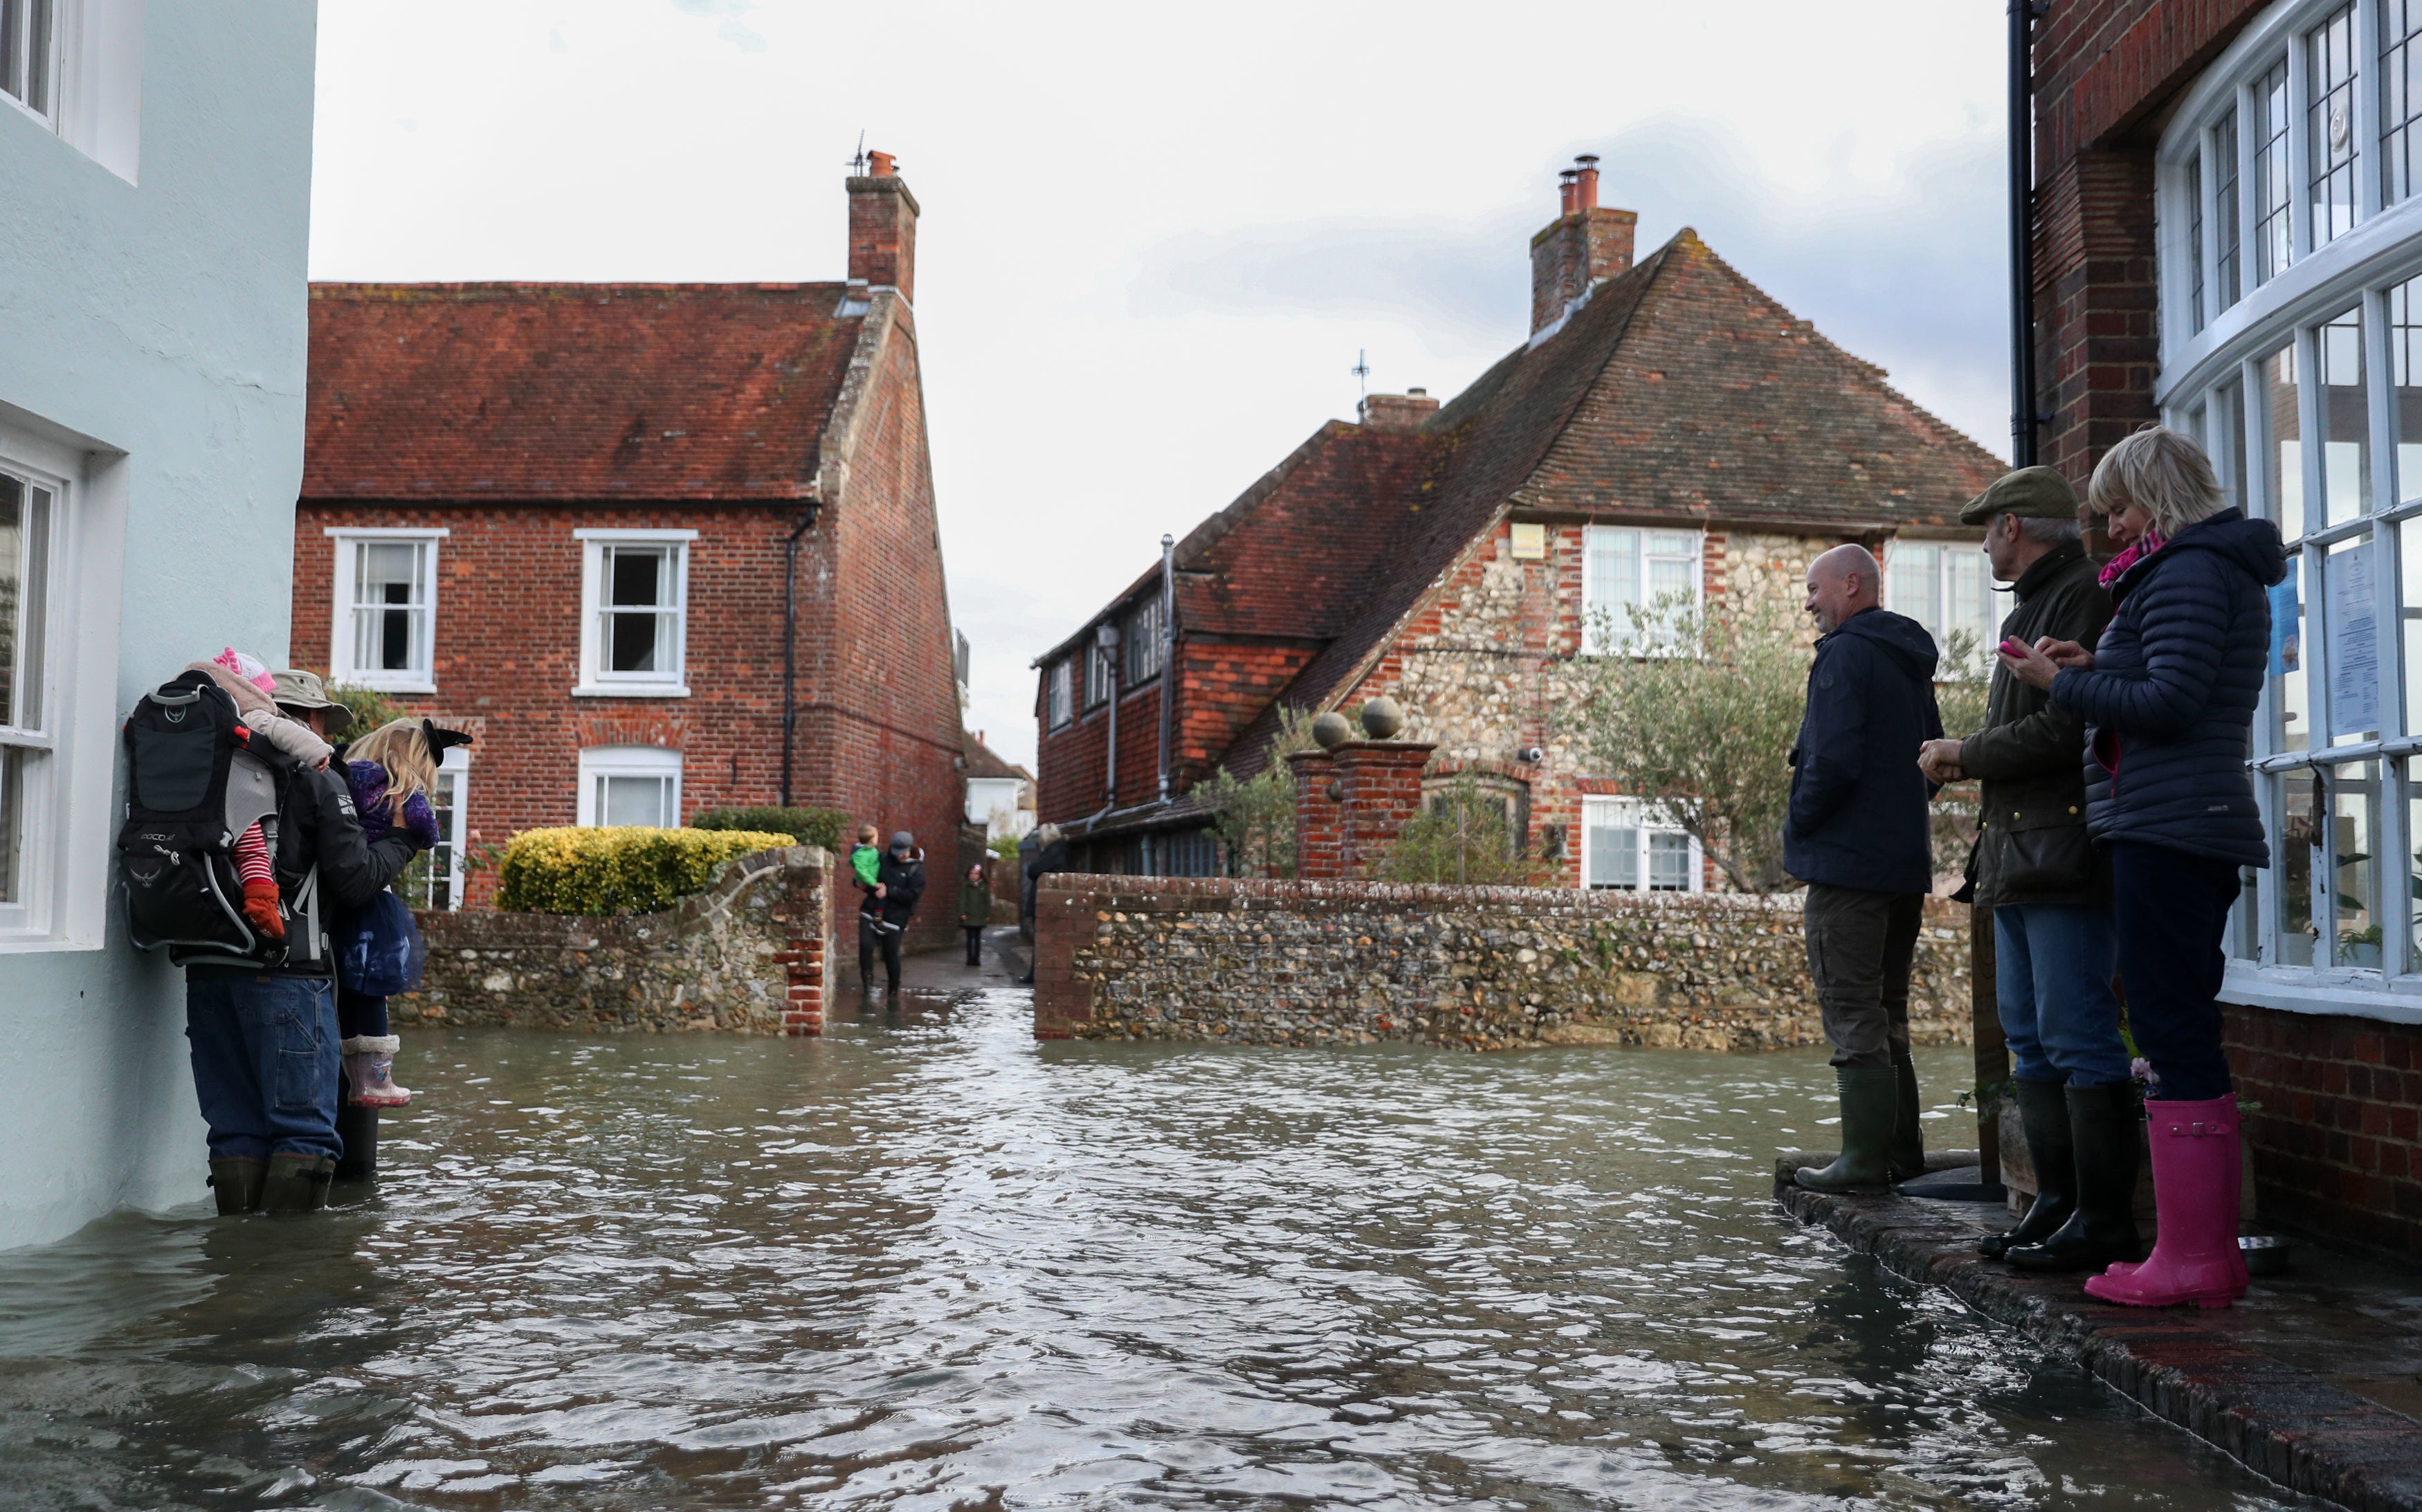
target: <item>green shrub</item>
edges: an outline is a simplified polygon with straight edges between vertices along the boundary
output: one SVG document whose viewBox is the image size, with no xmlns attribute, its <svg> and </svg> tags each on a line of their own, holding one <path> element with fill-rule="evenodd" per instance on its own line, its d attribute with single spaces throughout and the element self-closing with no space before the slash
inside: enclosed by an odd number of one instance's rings
<svg viewBox="0 0 2422 1512">
<path fill-rule="evenodd" d="M 351 722 L 337 739 L 356 741 L 410 711 L 375 690 L 338 685 L 324 685 L 327 697 L 347 709 L 352 717 Z"/>
<path fill-rule="evenodd" d="M 726 860 L 753 852 L 794 845 L 794 836 L 763 831 L 582 827 L 531 829 L 515 834 L 504 848 L 499 865 L 498 908 L 510 911 L 593 916 L 660 911 L 684 895 L 704 890 Z"/>
<path fill-rule="evenodd" d="M 1397 882 L 1469 885 L 1535 886 L 1543 883 L 1549 868 L 1524 856 L 1502 798 L 1484 791 L 1468 773 L 1443 791 L 1433 794 L 1428 808 L 1406 824 L 1377 870 L 1381 879 Z"/>
<path fill-rule="evenodd" d="M 839 811 L 808 807 L 721 808 L 700 811 L 690 820 L 690 827 L 706 830 L 760 832 L 790 835 L 800 844 L 821 846 L 839 855 L 847 849 L 842 837 L 850 816 Z"/>
</svg>

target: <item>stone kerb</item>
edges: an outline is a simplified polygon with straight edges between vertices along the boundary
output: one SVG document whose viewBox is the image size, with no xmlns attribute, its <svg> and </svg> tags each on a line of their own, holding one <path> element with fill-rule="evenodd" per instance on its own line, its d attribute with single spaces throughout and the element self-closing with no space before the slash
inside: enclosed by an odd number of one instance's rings
<svg viewBox="0 0 2422 1512">
<path fill-rule="evenodd" d="M 430 949 L 422 988 L 391 1000 L 398 1023 L 492 1024 L 591 1032 L 703 1031 L 813 1035 L 821 1032 L 827 996 L 826 920 L 831 858 L 820 847 L 786 847 L 745 855 L 724 864 L 707 889 L 658 913 L 597 918 L 482 911 L 423 911 L 417 914 Z"/>
<path fill-rule="evenodd" d="M 1628 893 L 1352 881 L 1083 876 L 1056 877 L 1038 901 L 1036 1032 L 1039 1037 L 1105 1037 L 1314 1046 L 1394 1040 L 1481 1049 L 1571 1042 L 1736 1050 L 1822 1044 L 1821 1026 L 1808 979 L 1799 898 Z M 1970 1023 L 1965 908 L 1930 900 L 1912 977 L 1911 1032 L 1921 1043 L 1964 1043 Z"/>
</svg>

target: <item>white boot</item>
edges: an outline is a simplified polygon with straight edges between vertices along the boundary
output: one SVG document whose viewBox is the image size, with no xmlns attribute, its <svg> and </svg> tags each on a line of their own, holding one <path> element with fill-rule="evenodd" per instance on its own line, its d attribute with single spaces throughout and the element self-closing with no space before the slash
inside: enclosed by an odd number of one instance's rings
<svg viewBox="0 0 2422 1512">
<path fill-rule="evenodd" d="M 400 1037 L 392 1034 L 384 1036 L 359 1036 L 343 1040 L 339 1047 L 345 1062 L 345 1076 L 351 1089 L 350 1102 L 355 1106 L 398 1107 L 409 1104 L 412 1094 L 392 1081 L 391 1062 L 400 1048 Z"/>
</svg>

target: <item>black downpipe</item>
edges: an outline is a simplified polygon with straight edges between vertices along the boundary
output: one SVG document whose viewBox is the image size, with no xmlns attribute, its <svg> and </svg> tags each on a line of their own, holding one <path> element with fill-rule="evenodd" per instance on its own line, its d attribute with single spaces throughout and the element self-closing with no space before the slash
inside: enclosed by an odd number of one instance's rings
<svg viewBox="0 0 2422 1512">
<path fill-rule="evenodd" d="M 817 503 L 810 499 L 806 512 L 785 540 L 785 587 L 782 719 L 782 767 L 779 787 L 781 807 L 793 808 L 793 776 L 795 716 L 795 662 L 796 559 L 801 538 L 814 525 L 819 512 Z"/>
<path fill-rule="evenodd" d="M 2037 408 L 2032 229 L 2033 213 L 2031 33 L 2034 21 L 2049 8 L 2045 0 L 2011 0 L 2008 8 L 2007 132 L 2012 365 L 2012 467 L 2035 465 L 2039 417 Z"/>
</svg>

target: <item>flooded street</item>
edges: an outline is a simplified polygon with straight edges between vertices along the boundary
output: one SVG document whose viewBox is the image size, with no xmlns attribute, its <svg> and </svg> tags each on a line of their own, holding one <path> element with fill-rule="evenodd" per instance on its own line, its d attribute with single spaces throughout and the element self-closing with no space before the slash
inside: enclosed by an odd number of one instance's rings
<svg viewBox="0 0 2422 1512">
<path fill-rule="evenodd" d="M 398 1074 L 421 1102 L 387 1125 L 381 1188 L 313 1221 L 119 1215 L 60 1245 L 0 1255 L 0 1504 L 11 1507 L 1411 1507 L 2272 1506 L 2263 1485 L 2021 1340 L 1791 1224 L 1769 1198 L 1772 1150 L 1832 1141 L 1832 1080 L 1817 1051 L 1765 1057 L 1571 1049 L 1481 1056 L 1392 1048 L 1317 1052 L 1033 1043 L 1025 995 L 997 990 L 889 1015 L 844 1011 L 826 1041 L 408 1032 Z M 1964 1050 L 1920 1052 L 1930 1099 L 1946 1104 L 1966 1079 Z M 1974 1142 L 1965 1117 L 1928 1124 L 1937 1143 Z"/>
</svg>

